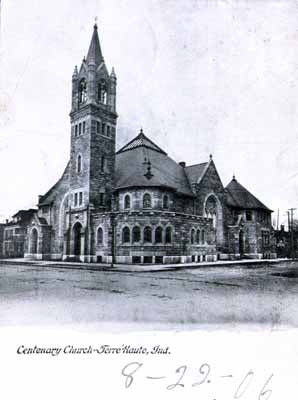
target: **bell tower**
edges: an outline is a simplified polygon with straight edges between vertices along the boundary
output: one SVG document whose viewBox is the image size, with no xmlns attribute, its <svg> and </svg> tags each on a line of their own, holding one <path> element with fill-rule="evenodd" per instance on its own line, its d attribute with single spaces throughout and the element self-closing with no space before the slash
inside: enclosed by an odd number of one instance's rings
<svg viewBox="0 0 298 400">
<path fill-rule="evenodd" d="M 71 209 L 80 212 L 90 206 L 97 211 L 110 211 L 115 165 L 115 149 L 117 116 L 116 109 L 116 90 L 117 80 L 114 69 L 109 74 L 102 53 L 98 33 L 98 27 L 95 23 L 87 57 L 82 62 L 80 69 L 75 67 L 72 77 L 72 103 L 70 115 L 71 125 L 70 183 L 71 203 Z"/>
</svg>

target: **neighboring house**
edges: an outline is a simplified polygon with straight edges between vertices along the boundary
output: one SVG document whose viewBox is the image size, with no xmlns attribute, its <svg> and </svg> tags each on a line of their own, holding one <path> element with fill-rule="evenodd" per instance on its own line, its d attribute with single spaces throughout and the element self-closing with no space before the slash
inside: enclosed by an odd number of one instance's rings
<svg viewBox="0 0 298 400">
<path fill-rule="evenodd" d="M 32 216 L 38 211 L 34 209 L 30 209 L 28 210 L 20 210 L 13 216 L 11 221 L 7 221 L 7 223 L 3 224 L 2 253 L 3 258 L 20 258 L 24 257 L 24 247 L 27 234 L 27 230 L 28 226 L 31 222 Z"/>
<path fill-rule="evenodd" d="M 224 188 L 211 155 L 206 162 L 189 166 L 182 162 L 178 163 L 142 132 L 116 152 L 116 87 L 117 81 L 114 69 L 109 74 L 103 58 L 96 25 L 95 25 L 88 53 L 79 69 L 75 68 L 72 78 L 71 141 L 69 161 L 60 179 L 47 193 L 39 197 L 38 209 L 27 226 L 25 249 L 26 256 L 41 259 L 79 260 L 88 262 L 159 263 L 198 262 L 215 260 L 219 258 L 252 257 L 272 257 L 271 228 L 271 211 L 234 180 Z"/>
<path fill-rule="evenodd" d="M 226 222 L 228 226 L 229 247 L 229 252 L 232 257 L 233 253 L 237 257 L 270 258 L 276 256 L 274 234 L 274 230 L 271 224 L 271 211 L 245 188 L 234 177 L 226 188 L 227 194 L 226 202 L 228 210 L 228 213 Z"/>
</svg>

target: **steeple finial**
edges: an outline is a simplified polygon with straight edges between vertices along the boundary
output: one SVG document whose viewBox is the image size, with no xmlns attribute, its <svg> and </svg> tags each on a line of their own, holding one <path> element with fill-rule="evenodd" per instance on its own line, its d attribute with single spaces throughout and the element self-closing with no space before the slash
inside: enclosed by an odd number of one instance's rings
<svg viewBox="0 0 298 400">
<path fill-rule="evenodd" d="M 236 180 L 235 175 L 235 173 L 233 173 L 233 181 L 235 181 Z"/>
<path fill-rule="evenodd" d="M 209 155 L 210 161 L 214 158 L 212 158 L 212 154 Z"/>
<path fill-rule="evenodd" d="M 101 49 L 98 35 L 97 22 L 97 16 L 95 21 L 94 28 L 90 44 L 88 52 L 86 59 L 88 65 L 91 59 L 97 66 L 103 62 L 104 61 Z"/>
<path fill-rule="evenodd" d="M 98 19 L 97 15 L 94 19 L 95 21 L 94 26 L 94 30 L 97 30 L 98 26 L 97 24 L 98 20 Z"/>
<path fill-rule="evenodd" d="M 140 134 L 143 134 L 143 128 L 141 126 L 140 130 Z"/>
</svg>

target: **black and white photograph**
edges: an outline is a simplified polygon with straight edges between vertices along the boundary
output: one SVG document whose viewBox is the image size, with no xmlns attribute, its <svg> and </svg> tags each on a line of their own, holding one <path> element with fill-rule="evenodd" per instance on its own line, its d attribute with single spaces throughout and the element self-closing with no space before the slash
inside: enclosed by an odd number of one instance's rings
<svg viewBox="0 0 298 400">
<path fill-rule="evenodd" d="M 4 399 L 96 398 L 120 396 L 125 399 L 156 396 L 207 400 L 295 398 L 298 388 L 297 354 L 298 296 L 298 0 L 54 0 L 50 2 L 34 0 L 0 0 L 0 293 L 0 369 Z"/>
</svg>

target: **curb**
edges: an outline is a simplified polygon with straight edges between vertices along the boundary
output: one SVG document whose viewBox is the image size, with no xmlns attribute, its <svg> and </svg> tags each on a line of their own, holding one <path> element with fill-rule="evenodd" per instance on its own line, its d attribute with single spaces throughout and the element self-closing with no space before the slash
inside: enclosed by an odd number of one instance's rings
<svg viewBox="0 0 298 400">
<path fill-rule="evenodd" d="M 17 259 L 13 260 L 9 259 L 0 259 L 0 265 L 30 266 L 35 267 L 55 268 L 75 270 L 84 270 L 97 271 L 138 273 L 139 272 L 154 272 L 173 271 L 189 269 L 198 269 L 211 268 L 226 267 L 228 268 L 232 266 L 241 268 L 244 267 L 248 269 L 251 268 L 260 268 L 272 265 L 277 265 L 281 263 L 288 263 L 298 261 L 298 259 L 294 259 L 250 260 L 226 261 L 208 262 L 200 263 L 178 264 L 167 265 L 165 264 L 143 265 L 132 264 L 134 265 L 120 264 L 116 264 L 113 268 L 110 264 L 86 263 L 75 263 L 67 262 L 61 263 L 53 261 L 26 261 L 22 259 Z"/>
</svg>

